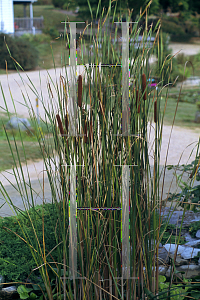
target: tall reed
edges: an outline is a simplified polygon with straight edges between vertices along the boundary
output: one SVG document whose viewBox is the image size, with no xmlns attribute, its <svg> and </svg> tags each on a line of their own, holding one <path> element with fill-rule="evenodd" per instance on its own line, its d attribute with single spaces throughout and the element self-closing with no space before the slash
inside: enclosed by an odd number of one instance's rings
<svg viewBox="0 0 200 300">
<path fill-rule="evenodd" d="M 152 26 L 148 30 L 138 26 L 143 17 L 139 16 L 137 22 L 133 24 L 130 38 L 137 42 L 139 35 L 143 35 L 143 47 L 135 50 L 133 43 L 130 47 L 129 55 L 131 63 L 130 70 L 130 77 L 133 81 L 133 85 L 129 87 L 130 114 L 130 136 L 122 136 L 121 132 L 122 117 L 121 70 L 121 45 L 117 38 L 120 27 L 114 26 L 115 10 L 112 15 L 110 6 L 106 16 L 103 12 L 100 17 L 96 39 L 92 39 L 93 25 L 91 24 L 90 42 L 93 43 L 93 53 L 88 53 L 87 62 L 83 60 L 83 64 L 96 64 L 103 63 L 109 67 L 101 67 L 101 73 L 98 66 L 87 68 L 85 73 L 78 76 L 77 117 L 77 128 L 78 136 L 70 136 L 70 114 L 69 107 L 70 95 L 67 91 L 69 87 L 66 68 L 66 78 L 60 78 L 60 85 L 54 85 L 57 92 L 57 108 L 51 96 L 48 108 L 40 98 L 46 114 L 44 122 L 52 134 L 54 141 L 54 156 L 49 157 L 49 144 L 48 139 L 40 139 L 39 130 L 34 110 L 30 108 L 30 116 L 35 124 L 36 134 L 43 155 L 45 167 L 50 185 L 52 196 L 52 201 L 55 205 L 56 223 L 52 220 L 52 229 L 55 233 L 56 245 L 52 245 L 52 256 L 56 255 L 57 261 L 53 262 L 45 246 L 45 235 L 41 244 L 37 237 L 37 227 L 34 219 L 29 220 L 36 236 L 34 240 L 30 240 L 25 228 L 22 223 L 24 239 L 28 241 L 28 245 L 35 259 L 36 267 L 40 272 L 46 288 L 47 299 L 147 299 L 147 295 L 157 296 L 158 292 L 158 260 L 159 230 L 162 222 L 156 216 L 162 204 L 159 198 L 159 164 L 164 112 L 160 110 L 161 93 L 154 91 L 154 96 L 149 92 L 147 79 L 152 75 L 147 62 L 153 50 L 148 39 L 154 35 L 158 39 L 159 31 L 154 32 Z M 122 165 L 130 165 L 129 210 L 130 273 L 131 279 L 122 280 L 122 188 Z M 76 165 L 77 243 L 77 271 L 75 275 L 82 278 L 70 280 L 69 275 L 70 260 L 69 256 L 70 238 L 69 216 L 70 212 L 70 196 L 72 192 L 72 184 L 70 180 L 71 165 Z M 148 139 L 148 126 L 152 126 L 152 112 L 154 106 L 154 113 L 155 143 L 153 174 L 150 167 Z M 25 180 L 23 191 L 15 172 L 18 185 L 24 204 L 26 218 L 30 218 L 28 208 L 35 208 L 32 192 L 30 201 Z M 103 32 L 104 22 L 112 16 L 114 44 L 111 39 L 111 33 Z M 57 284 L 56 289 L 52 290 L 49 274 L 50 270 L 57 276 Z M 81 56 L 86 45 L 82 35 L 78 43 Z M 13 209 L 19 214 L 8 194 L 7 199 Z M 6 193 L 5 188 L 1 184 L 1 191 Z M 28 185 L 32 191 L 31 180 Z M 15 170 L 18 164 L 14 160 Z M 29 105 L 28 100 L 24 97 L 25 102 Z M 131 18 L 130 11 L 127 20 Z M 102 47 L 97 47 L 101 41 Z M 62 57 L 64 64 L 66 57 Z M 84 30 L 88 32 L 89 26 Z M 21 167 L 20 156 L 18 160 Z"/>
</svg>

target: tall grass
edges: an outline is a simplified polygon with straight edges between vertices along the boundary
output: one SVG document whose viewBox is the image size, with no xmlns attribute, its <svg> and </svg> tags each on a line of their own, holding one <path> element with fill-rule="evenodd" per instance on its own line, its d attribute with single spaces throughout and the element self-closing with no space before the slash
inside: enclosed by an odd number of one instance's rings
<svg viewBox="0 0 200 300">
<path fill-rule="evenodd" d="M 20 223 L 23 233 L 23 238 L 29 247 L 35 260 L 36 267 L 34 271 L 39 271 L 45 285 L 46 299 L 157 299 L 159 291 L 158 256 L 158 246 L 161 238 L 159 234 L 162 221 L 158 215 L 162 205 L 162 197 L 159 190 L 159 164 L 164 112 L 160 110 L 162 92 L 166 90 L 165 102 L 167 102 L 167 92 L 168 86 L 162 87 L 163 76 L 168 76 L 170 82 L 170 71 L 164 75 L 163 67 L 166 62 L 162 56 L 162 47 L 158 44 L 159 49 L 160 79 L 159 85 L 162 91 L 155 90 L 149 94 L 147 79 L 151 77 L 152 71 L 146 63 L 153 50 L 148 41 L 148 37 L 155 36 L 154 48 L 159 36 L 159 24 L 154 28 L 139 27 L 137 23 L 131 24 L 130 38 L 137 40 L 139 35 L 143 35 L 143 48 L 135 50 L 132 44 L 129 53 L 131 63 L 130 76 L 133 83 L 130 87 L 129 99 L 130 103 L 130 136 L 121 135 L 122 113 L 122 104 L 121 67 L 117 66 L 107 67 L 89 67 L 84 74 L 79 74 L 77 85 L 78 94 L 76 107 L 77 111 L 77 131 L 80 136 L 70 136 L 71 116 L 70 108 L 69 80 L 66 66 L 66 75 L 59 78 L 59 83 L 53 83 L 50 78 L 48 107 L 44 104 L 43 99 L 39 98 L 45 110 L 45 119 L 41 121 L 53 135 L 54 143 L 53 150 L 47 139 L 41 137 L 39 127 L 36 116 L 32 107 L 24 96 L 25 101 L 29 107 L 30 117 L 35 124 L 35 134 L 38 140 L 44 161 L 44 168 L 50 183 L 56 218 L 52 218 L 52 229 L 55 233 L 56 243 L 49 253 L 45 247 L 45 234 L 42 241 L 37 240 L 37 230 L 36 211 L 30 177 L 28 183 L 25 182 L 21 168 L 22 181 L 19 181 L 19 174 L 13 169 L 24 206 L 24 215 L 29 221 L 34 233 L 34 239 L 30 239 L 25 225 Z M 93 43 L 93 53 L 88 53 L 88 59 L 82 64 L 109 64 L 121 65 L 121 46 L 119 42 L 112 43 L 110 33 L 102 33 L 103 22 L 112 15 L 114 21 L 115 15 L 109 8 L 107 15 L 101 14 L 98 30 L 93 39 L 92 35 L 93 25 L 85 30 L 91 30 L 91 43 Z M 122 274 L 122 173 L 122 165 L 130 165 L 129 210 L 130 274 L 131 279 L 123 279 Z M 70 238 L 70 199 L 73 188 L 70 184 L 70 177 L 72 170 L 72 165 L 76 165 L 77 240 L 77 275 L 80 279 L 70 279 L 70 267 L 72 263 L 69 256 Z M 154 158 L 153 172 L 150 165 L 149 154 L 149 130 L 154 130 L 155 137 L 154 148 Z M 2 184 L 1 191 L 15 213 L 20 214 Z M 51 89 L 53 85 L 57 92 L 56 101 L 52 97 Z M 118 29 L 112 22 L 115 34 L 115 40 L 119 36 Z M 83 54 L 84 40 L 80 36 L 80 49 Z M 30 207 L 35 211 L 35 218 L 31 218 L 29 212 Z M 56 282 L 52 281 L 50 274 L 56 275 Z M 166 299 L 164 292 L 158 299 Z M 138 17 L 138 22 L 142 20 L 144 13 Z M 28 196 L 28 188 L 31 192 L 31 200 Z M 12 151 L 15 167 L 17 162 Z M 115 208 L 115 210 L 104 210 L 104 208 Z M 154 118 L 150 113 L 154 108 Z M 45 192 L 43 185 L 43 204 Z M 98 48 L 101 39 L 102 48 Z M 54 156 L 48 154 L 54 150 Z M 46 225 L 43 221 L 43 233 Z M 21 165 L 19 155 L 17 161 Z M 131 17 L 130 10 L 127 19 Z M 63 64 L 66 58 L 62 56 Z M 17 154 L 18 149 L 15 142 Z"/>
</svg>

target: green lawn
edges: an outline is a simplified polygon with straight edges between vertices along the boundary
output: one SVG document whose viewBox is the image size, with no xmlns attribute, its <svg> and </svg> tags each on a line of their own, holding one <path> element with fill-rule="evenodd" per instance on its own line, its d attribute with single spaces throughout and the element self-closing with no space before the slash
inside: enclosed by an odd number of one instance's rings
<svg viewBox="0 0 200 300">
<path fill-rule="evenodd" d="M 14 158 L 18 161 L 18 156 L 17 152 L 18 151 L 21 162 L 22 163 L 26 163 L 26 160 L 35 161 L 39 159 L 42 159 L 42 155 L 39 144 L 36 137 L 34 136 L 29 136 L 25 133 L 22 133 L 23 141 L 23 146 L 21 140 L 19 133 L 15 135 L 15 138 L 17 146 L 17 150 L 16 150 L 15 142 L 12 133 L 8 133 L 8 135 L 11 147 L 13 151 Z M 13 158 L 5 132 L 3 128 L 3 124 L 5 125 L 9 119 L 8 118 L 5 113 L 1 113 L 0 118 L 0 147 L 1 151 L 0 162 L 0 172 L 4 170 L 12 168 L 14 164 Z M 51 144 L 53 148 L 53 140 L 51 137 L 49 140 L 50 146 Z M 44 135 L 47 133 L 44 127 L 45 126 L 42 126 Z M 26 158 L 25 159 L 24 152 L 25 151 Z"/>
<path fill-rule="evenodd" d="M 59 39 L 50 43 L 46 43 L 38 45 L 37 48 L 39 52 L 39 58 L 40 56 L 39 63 L 39 67 L 43 69 L 49 69 L 54 68 L 54 64 L 55 62 L 55 67 L 60 67 L 65 65 L 69 65 L 69 49 L 66 48 L 66 41 Z M 79 51 L 77 51 L 77 64 L 79 65 L 83 63 L 81 57 L 79 53 Z M 85 54 L 84 57 L 86 58 Z"/>
<path fill-rule="evenodd" d="M 198 124 L 194 122 L 197 109 L 196 101 L 198 100 L 198 93 L 199 89 L 194 87 L 188 88 L 188 87 L 182 89 L 180 98 L 176 114 L 175 121 L 174 125 L 190 129 L 194 129 L 196 130 L 200 129 L 200 124 Z M 164 119 L 164 125 L 172 125 L 176 109 L 177 104 L 179 97 L 180 88 L 174 87 L 176 88 L 171 88 L 169 91 L 166 108 Z M 166 92 L 163 91 L 162 93 L 161 104 L 161 108 L 160 106 L 161 111 L 164 111 L 166 96 Z M 152 108 L 152 118 L 153 116 L 153 106 Z"/>
<path fill-rule="evenodd" d="M 33 5 L 33 16 L 35 17 L 39 17 L 43 16 L 44 18 L 44 27 L 55 27 L 60 30 L 64 30 L 64 24 L 61 24 L 62 21 L 65 21 L 65 18 L 70 19 L 67 21 L 76 21 L 74 20 L 80 21 L 78 17 L 79 16 L 75 16 L 67 15 L 65 11 L 61 12 L 61 10 L 60 9 L 56 9 L 53 5 Z M 17 17 L 22 17 L 24 16 L 23 5 L 17 4 L 15 5 L 14 6 L 14 16 Z M 29 6 L 27 6 L 26 12 L 28 17 L 30 16 L 29 11 Z"/>
</svg>

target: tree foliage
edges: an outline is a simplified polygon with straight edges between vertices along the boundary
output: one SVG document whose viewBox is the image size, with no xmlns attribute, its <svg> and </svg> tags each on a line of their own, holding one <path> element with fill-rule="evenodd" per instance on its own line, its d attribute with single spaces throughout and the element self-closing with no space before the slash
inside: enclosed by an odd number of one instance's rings
<svg viewBox="0 0 200 300">
<path fill-rule="evenodd" d="M 29 70 L 33 69 L 37 66 L 38 60 L 38 53 L 36 48 L 29 42 L 28 41 L 21 38 L 13 38 L 9 36 L 4 34 L 0 34 L 0 68 L 5 69 L 6 65 L 7 62 L 7 65 L 8 69 L 15 69 L 15 66 L 14 61 L 18 63 L 24 70 Z"/>
<path fill-rule="evenodd" d="M 196 12 L 200 13 L 200 1 L 198 0 L 153 0 L 150 9 L 150 13 L 154 13 L 152 14 L 158 13 L 160 9 L 164 9 L 165 10 L 169 8 L 174 12 L 181 11 L 187 11 Z M 117 1 L 111 3 L 113 7 L 116 3 L 118 8 L 118 9 L 123 8 L 129 8 L 134 10 L 133 13 L 135 15 L 139 13 L 141 7 L 143 10 L 149 1 L 150 0 L 124 0 L 126 1 L 119 0 L 115 0 Z M 76 2 L 77 6 L 81 8 L 83 7 L 88 7 L 88 3 L 89 1 L 91 7 L 94 12 L 96 11 L 99 3 L 100 3 L 101 10 L 104 6 L 106 10 L 107 9 L 109 5 L 109 1 L 107 0 L 100 0 L 102 1 L 96 0 L 77 0 Z M 71 0 L 52 0 L 54 6 L 57 7 L 63 8 L 63 6 L 68 4 L 75 3 Z M 89 14 L 90 16 L 90 14 L 89 10 L 88 10 L 84 12 L 85 16 Z M 81 13 L 81 9 L 80 8 L 80 14 Z"/>
</svg>

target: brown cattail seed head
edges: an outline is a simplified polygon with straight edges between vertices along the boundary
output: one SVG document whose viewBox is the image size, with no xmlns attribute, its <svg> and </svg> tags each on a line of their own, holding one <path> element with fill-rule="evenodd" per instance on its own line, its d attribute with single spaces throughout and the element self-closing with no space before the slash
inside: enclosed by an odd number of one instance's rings
<svg viewBox="0 0 200 300">
<path fill-rule="evenodd" d="M 82 105 L 82 77 L 83 76 L 79 75 L 78 80 L 78 106 L 81 107 Z"/>
<path fill-rule="evenodd" d="M 140 101 L 140 97 L 138 89 L 136 92 L 136 108 L 138 109 L 138 113 L 140 113 L 140 103 L 139 105 Z"/>
<path fill-rule="evenodd" d="M 61 120 L 59 114 L 57 114 L 56 117 L 58 124 L 58 126 L 60 130 L 61 135 L 64 135 L 64 132 Z"/>
<path fill-rule="evenodd" d="M 144 74 L 142 74 L 142 91 L 144 95 L 143 94 L 143 99 L 146 100 L 147 98 L 147 92 L 144 90 L 146 90 L 146 75 Z M 144 92 L 145 91 L 145 94 Z"/>
<path fill-rule="evenodd" d="M 156 124 L 157 120 L 157 99 L 154 103 L 154 121 Z"/>
<path fill-rule="evenodd" d="M 87 137 L 87 123 L 85 119 L 84 130 L 84 136 L 85 134 L 84 138 L 84 142 L 87 143 L 88 138 Z"/>
</svg>

